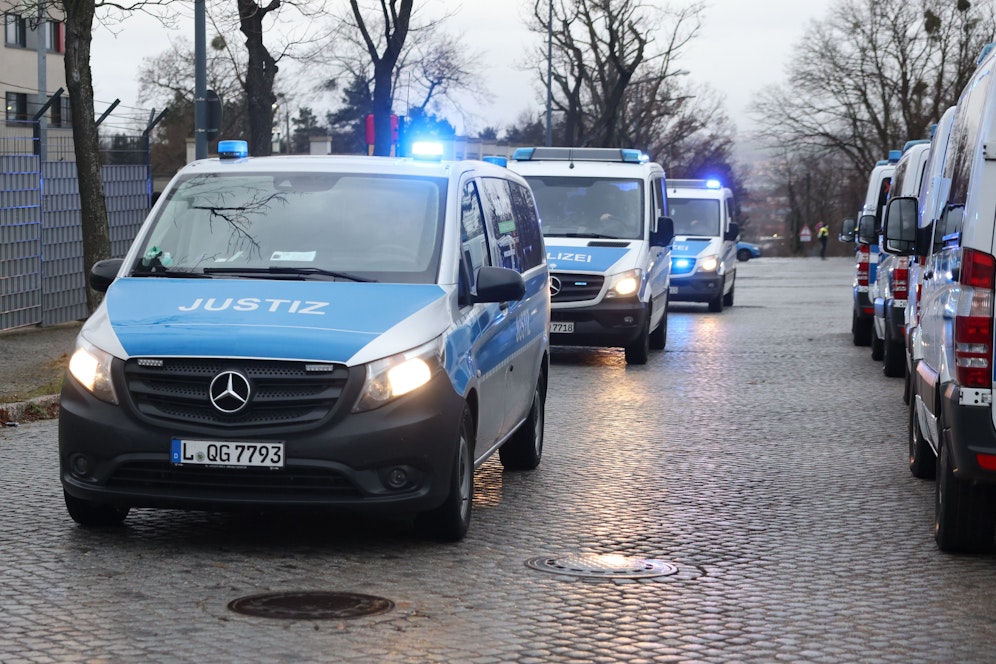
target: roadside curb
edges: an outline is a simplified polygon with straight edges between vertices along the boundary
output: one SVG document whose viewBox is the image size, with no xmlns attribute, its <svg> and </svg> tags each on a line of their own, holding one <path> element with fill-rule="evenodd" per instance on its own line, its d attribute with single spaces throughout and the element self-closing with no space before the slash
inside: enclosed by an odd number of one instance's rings
<svg viewBox="0 0 996 664">
<path fill-rule="evenodd" d="M 48 395 L 21 402 L 0 404 L 0 424 L 9 427 L 17 426 L 19 423 L 49 419 L 53 419 L 58 416 L 60 399 L 59 395 Z"/>
</svg>

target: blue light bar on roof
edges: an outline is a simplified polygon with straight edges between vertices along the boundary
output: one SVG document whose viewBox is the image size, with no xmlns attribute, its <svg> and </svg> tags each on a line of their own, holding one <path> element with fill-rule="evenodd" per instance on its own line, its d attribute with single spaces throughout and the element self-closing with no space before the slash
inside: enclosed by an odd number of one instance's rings
<svg viewBox="0 0 996 664">
<path fill-rule="evenodd" d="M 517 148 L 513 154 L 513 160 L 518 161 L 527 161 L 531 160 L 535 148 Z"/>
<path fill-rule="evenodd" d="M 622 161 L 628 163 L 643 163 L 643 156 L 640 150 L 632 149 L 621 149 Z"/>
<path fill-rule="evenodd" d="M 443 155 L 443 146 L 441 143 L 432 141 L 417 141 L 412 144 L 411 153 L 415 159 L 426 160 L 441 160 Z"/>
<path fill-rule="evenodd" d="M 506 157 L 494 155 L 488 155 L 482 157 L 482 161 L 489 163 L 495 164 L 503 167 L 507 167 L 507 163 L 508 161 Z"/>
<path fill-rule="evenodd" d="M 893 163 L 898 162 L 902 155 L 902 150 L 890 150 L 888 154 L 888 162 Z"/>
<path fill-rule="evenodd" d="M 722 183 L 717 179 L 713 178 L 711 179 L 707 179 L 705 184 L 706 188 L 713 189 L 718 189 L 722 188 Z"/>
<path fill-rule="evenodd" d="M 218 153 L 219 159 L 228 160 L 244 158 L 248 157 L 248 145 L 247 141 L 241 140 L 225 140 L 218 143 Z"/>
</svg>

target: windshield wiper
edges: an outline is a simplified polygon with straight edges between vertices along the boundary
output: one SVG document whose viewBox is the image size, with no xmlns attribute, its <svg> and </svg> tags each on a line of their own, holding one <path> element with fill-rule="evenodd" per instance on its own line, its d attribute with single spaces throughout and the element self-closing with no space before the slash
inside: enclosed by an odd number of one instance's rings
<svg viewBox="0 0 996 664">
<path fill-rule="evenodd" d="M 239 275 L 258 275 L 262 274 L 277 275 L 287 275 L 291 277 L 305 277 L 309 275 L 317 275 L 356 282 L 374 282 L 375 280 L 362 277 L 353 274 L 314 267 L 293 267 L 272 266 L 263 268 L 239 267 L 207 267 L 203 268 L 205 275 L 220 274 Z"/>
<path fill-rule="evenodd" d="M 615 235 L 608 235 L 596 233 L 565 233 L 552 231 L 545 234 L 545 236 L 552 237 L 592 238 L 601 239 L 622 239 Z"/>
<path fill-rule="evenodd" d="M 180 270 L 159 269 L 155 270 L 136 270 L 132 272 L 130 276 L 135 277 L 149 277 L 172 278 L 211 278 L 210 275 L 200 272 L 184 271 Z"/>
</svg>

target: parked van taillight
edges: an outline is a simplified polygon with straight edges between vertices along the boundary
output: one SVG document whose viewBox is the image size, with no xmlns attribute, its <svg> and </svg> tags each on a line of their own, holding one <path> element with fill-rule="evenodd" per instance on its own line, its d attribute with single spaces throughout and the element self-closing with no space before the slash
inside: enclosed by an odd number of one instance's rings
<svg viewBox="0 0 996 664">
<path fill-rule="evenodd" d="M 857 257 L 857 282 L 858 286 L 869 286 L 870 257 L 870 249 L 869 245 L 859 245 Z"/>
<path fill-rule="evenodd" d="M 993 300 L 996 287 L 996 257 L 976 250 L 963 248 L 959 280 L 961 287 L 956 297 L 954 345 L 957 382 L 963 387 L 990 388 L 992 384 Z"/>
<path fill-rule="evenodd" d="M 900 258 L 899 266 L 894 269 L 892 275 L 892 295 L 894 300 L 906 300 L 908 297 L 908 265 L 906 256 Z"/>
</svg>

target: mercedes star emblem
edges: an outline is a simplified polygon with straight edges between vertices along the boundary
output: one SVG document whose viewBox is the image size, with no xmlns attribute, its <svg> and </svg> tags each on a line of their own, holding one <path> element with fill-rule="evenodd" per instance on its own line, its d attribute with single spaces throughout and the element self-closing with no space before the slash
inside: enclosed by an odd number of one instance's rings
<svg viewBox="0 0 996 664">
<path fill-rule="evenodd" d="M 209 397 L 212 404 L 218 411 L 227 414 L 234 414 L 246 407 L 249 402 L 251 391 L 249 380 L 241 373 L 234 371 L 226 371 L 218 374 L 212 381 L 209 390 Z"/>
<path fill-rule="evenodd" d="M 559 278 L 555 276 L 550 276 L 550 290 L 551 296 L 556 296 L 560 292 L 561 288 L 561 282 Z"/>
</svg>

